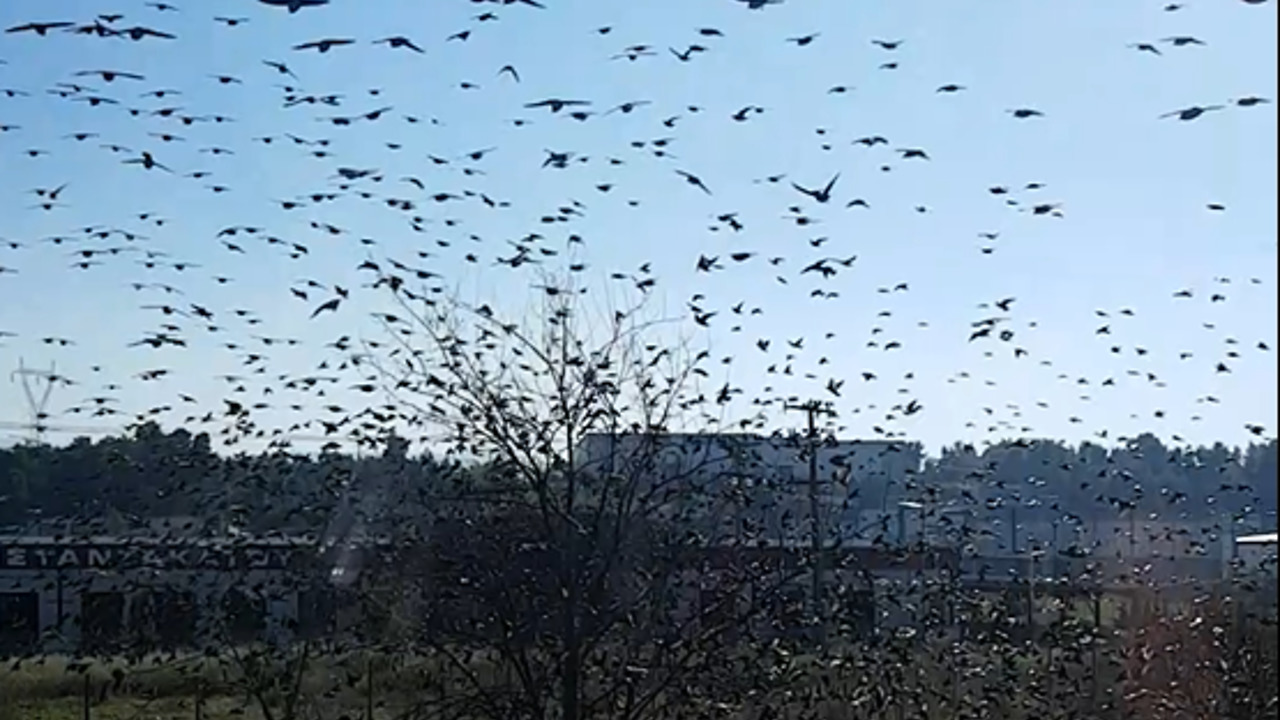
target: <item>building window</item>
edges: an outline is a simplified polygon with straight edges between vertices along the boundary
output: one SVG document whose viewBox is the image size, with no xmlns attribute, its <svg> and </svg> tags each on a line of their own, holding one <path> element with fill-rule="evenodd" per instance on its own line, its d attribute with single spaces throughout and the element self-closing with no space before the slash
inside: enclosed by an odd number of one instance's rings
<svg viewBox="0 0 1280 720">
<path fill-rule="evenodd" d="M 337 605 L 334 591 L 329 585 L 318 584 L 310 588 L 299 592 L 297 596 L 297 618 L 299 634 L 304 637 L 313 638 L 323 637 L 335 628 Z"/>
<path fill-rule="evenodd" d="M 117 652 L 124 637 L 126 596 L 119 592 L 87 592 L 81 595 L 81 608 L 80 617 L 82 640 L 82 645 L 86 651 L 95 653 Z"/>
<path fill-rule="evenodd" d="M 10 592 L 0 593 L 0 654 L 22 654 L 35 648 L 39 637 L 39 595 L 33 591 L 26 592 Z"/>
<path fill-rule="evenodd" d="M 261 638 L 266 626 L 266 602 L 264 598 L 237 590 L 232 588 L 224 594 L 222 602 L 223 630 L 228 639 L 234 642 L 247 642 Z"/>
<path fill-rule="evenodd" d="M 140 594 L 130 599 L 129 625 L 134 641 L 144 649 L 161 649 L 168 650 L 191 646 L 194 641 L 197 615 L 194 593 L 165 589 Z"/>
</svg>

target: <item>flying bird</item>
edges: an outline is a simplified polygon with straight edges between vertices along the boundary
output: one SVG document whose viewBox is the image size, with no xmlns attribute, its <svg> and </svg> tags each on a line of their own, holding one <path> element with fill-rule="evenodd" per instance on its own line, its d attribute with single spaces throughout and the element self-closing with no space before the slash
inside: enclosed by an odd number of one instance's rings
<svg viewBox="0 0 1280 720">
<path fill-rule="evenodd" d="M 10 27 L 5 30 L 6 33 L 33 32 L 40 36 L 46 36 L 49 30 L 53 30 L 73 27 L 76 23 L 61 21 L 56 22 L 33 22 Z"/>
<path fill-rule="evenodd" d="M 814 199 L 816 202 L 824 204 L 830 200 L 830 194 L 833 188 L 840 176 L 837 172 L 824 187 L 816 190 L 805 188 L 793 182 L 794 189 Z"/>
<path fill-rule="evenodd" d="M 262 4 L 279 7 L 285 7 L 291 15 L 304 8 L 323 6 L 328 4 L 330 0 L 259 0 Z"/>
<path fill-rule="evenodd" d="M 682 170 L 676 170 L 675 172 L 686 180 L 690 184 L 700 189 L 708 195 L 712 194 L 700 178 L 692 174 Z"/>
<path fill-rule="evenodd" d="M 296 76 L 287 65 L 281 62 L 267 60 L 263 60 L 262 63 L 276 70 L 281 74 L 287 75 L 296 79 Z"/>
<path fill-rule="evenodd" d="M 424 53 L 424 51 L 409 39 L 402 36 L 393 36 L 374 41 L 374 44 L 386 44 L 393 49 L 402 48 L 411 50 L 418 53 Z"/>
<path fill-rule="evenodd" d="M 588 101 L 576 100 L 566 100 L 553 98 L 524 104 L 524 107 L 529 109 L 546 108 L 553 113 L 557 113 L 567 107 L 573 107 L 586 106 L 592 104 Z"/>
<path fill-rule="evenodd" d="M 1212 105 L 1203 107 L 1199 106 L 1193 106 L 1180 110 L 1172 111 L 1159 116 L 1160 119 L 1169 118 L 1176 118 L 1181 121 L 1191 121 L 1201 117 L 1204 113 L 1225 109 L 1224 105 Z"/>
<path fill-rule="evenodd" d="M 314 49 L 321 53 L 327 53 L 331 48 L 341 46 L 353 44 L 355 40 L 347 38 L 328 38 L 319 40 L 306 42 L 293 46 L 293 50 L 303 50 Z"/>
</svg>

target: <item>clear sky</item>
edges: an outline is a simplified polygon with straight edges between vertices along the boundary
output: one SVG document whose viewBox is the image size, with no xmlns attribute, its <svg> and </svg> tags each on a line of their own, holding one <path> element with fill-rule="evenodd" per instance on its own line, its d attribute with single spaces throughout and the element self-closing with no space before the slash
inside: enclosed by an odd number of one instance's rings
<svg viewBox="0 0 1280 720">
<path fill-rule="evenodd" d="M 766 383 L 787 394 L 823 396 L 828 377 L 847 378 L 837 405 L 846 438 L 896 432 L 929 445 L 1027 435 L 1079 439 L 1106 430 L 1112 437 L 1147 430 L 1196 442 L 1246 443 L 1245 424 L 1276 425 L 1276 361 L 1276 321 L 1276 106 L 1230 104 L 1243 96 L 1275 97 L 1276 4 L 1196 0 L 1173 12 L 1151 1 L 983 2 L 794 0 L 756 10 L 730 0 L 543 0 L 546 8 L 465 2 L 334 2 L 293 14 L 252 1 L 185 2 L 175 12 L 119 1 L 112 28 L 149 27 L 177 37 L 132 39 L 55 31 L 0 34 L 0 126 L 19 126 L 0 133 L 0 241 L 0 295 L 0 357 L 0 370 L 50 364 L 78 383 L 51 396 L 54 426 L 118 428 L 123 417 L 64 412 L 98 395 L 125 414 L 172 403 L 166 424 L 218 407 L 248 351 L 270 356 L 247 394 L 257 398 L 275 375 L 309 373 L 338 335 L 377 336 L 358 300 L 313 321 L 307 316 L 333 292 L 304 286 L 306 278 L 355 289 L 369 278 L 354 269 L 365 258 L 432 252 L 422 263 L 478 299 L 519 308 L 532 278 L 492 264 L 531 231 L 560 248 L 573 232 L 593 283 L 651 260 L 659 311 L 687 318 L 690 295 L 718 316 L 687 334 L 734 362 L 719 369 L 754 398 Z M 80 0 L 0 2 L 0 28 L 36 21 L 89 23 L 107 6 Z M 187 349 L 126 347 L 170 319 L 145 304 L 213 310 L 217 333 L 179 317 Z M 21 386 L 0 378 L 0 422 L 26 422 Z M 522 105 L 547 98 L 590 100 L 585 122 Z M 973 321 L 1002 316 L 1014 339 L 967 342 Z M 806 337 L 791 379 L 767 375 L 790 339 Z M 827 280 L 798 271 L 823 256 L 858 258 Z M 336 190 L 338 167 L 377 169 L 385 179 Z M 263 422 L 284 426 L 325 413 L 309 399 L 303 412 L 274 411 Z M 341 95 L 338 107 L 306 102 L 283 108 L 283 84 L 298 96 Z M 819 204 L 790 186 L 820 187 L 839 172 L 830 203 Z M 290 47 L 321 38 L 356 39 L 324 54 Z M 1228 105 L 1188 122 L 1159 116 L 1186 107 Z M 133 248 L 90 258 L 103 264 L 74 269 L 75 250 Z M 540 167 L 550 150 L 588 158 L 562 169 Z M 908 418 L 884 419 L 890 406 L 915 399 L 925 408 Z M 147 249 L 199 267 L 143 266 Z M 318 191 L 340 196 L 286 211 L 280 204 Z M 119 228 L 143 237 L 88 238 L 84 226 Z M 582 215 L 565 224 L 539 221 L 575 201 Z M 147 150 L 174 173 L 123 163 Z M 260 226 L 260 238 L 216 236 L 234 224 Z M 387 106 L 379 119 L 336 126 L 326 118 L 356 116 Z M 75 75 L 96 69 L 140 73 L 141 80 Z M 402 34 L 426 52 L 372 44 Z M 64 185 L 51 210 L 32 189 Z M 697 273 L 698 255 L 719 256 L 720 271 Z M 298 339 L 296 347 L 265 346 L 253 336 Z M 654 54 L 611 59 L 633 45 L 651 46 Z M 737 233 L 714 218 L 733 211 L 744 227 Z M 683 63 L 672 53 L 692 44 L 707 48 Z M 387 206 L 387 197 L 415 201 L 410 214 Z M 710 195 L 683 181 L 677 169 L 699 176 Z M 902 159 L 900 148 L 923 148 L 930 159 Z M 332 142 L 326 147 L 294 144 L 286 135 Z M 167 377 L 143 382 L 137 373 L 163 367 Z M 184 291 L 179 295 L 130 283 L 164 283 Z M 1015 297 L 1007 313 L 978 305 Z M 251 327 L 232 309 L 249 309 L 262 323 Z M 869 148 L 852 141 L 874 135 L 889 141 Z M 817 222 L 797 227 L 789 205 Z M 738 301 L 763 313 L 732 317 Z M 274 382 L 276 406 L 295 402 Z M 431 194 L 477 194 L 437 204 Z M 1062 216 L 1027 211 L 1052 202 Z M 1044 115 L 1020 119 L 1008 112 L 1022 107 Z M 285 61 L 297 80 L 262 61 Z M 73 338 L 74 347 L 42 342 L 47 337 Z M 727 256 L 739 251 L 759 254 L 739 264 Z M 604 112 L 643 99 L 631 112 Z M 291 259 L 288 242 L 309 250 Z M 331 236 L 311 222 L 343 228 Z M 1204 44 L 1161 41 L 1191 36 Z M 477 162 L 464 154 L 492 148 Z"/>
</svg>

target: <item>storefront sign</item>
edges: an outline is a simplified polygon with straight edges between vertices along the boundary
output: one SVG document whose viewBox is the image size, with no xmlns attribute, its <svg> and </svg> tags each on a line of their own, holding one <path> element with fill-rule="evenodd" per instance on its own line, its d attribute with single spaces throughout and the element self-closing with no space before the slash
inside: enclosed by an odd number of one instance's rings
<svg viewBox="0 0 1280 720">
<path fill-rule="evenodd" d="M 282 570 L 293 566 L 311 550 L 305 547 L 266 547 L 249 544 L 232 546 L 202 545 L 166 545 L 93 544 L 13 543 L 0 545 L 0 570 L 97 569 L 153 568 L 175 570 Z"/>
</svg>

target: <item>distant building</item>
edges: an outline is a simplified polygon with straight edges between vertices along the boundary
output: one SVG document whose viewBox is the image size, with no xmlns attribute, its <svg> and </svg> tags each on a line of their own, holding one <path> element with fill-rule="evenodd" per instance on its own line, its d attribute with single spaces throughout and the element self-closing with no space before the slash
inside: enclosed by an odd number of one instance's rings
<svg viewBox="0 0 1280 720">
<path fill-rule="evenodd" d="M 577 450 L 578 467 L 603 474 L 616 473 L 644 475 L 643 483 L 672 483 L 670 513 L 691 519 L 714 542 L 730 542 L 746 537 L 760 537 L 774 545 L 807 544 L 811 527 L 809 441 L 804 436 L 772 436 L 752 434 L 673 433 L 658 435 L 600 433 L 586 436 Z M 871 518 L 896 517 L 895 498 L 904 496 L 903 486 L 922 468 L 924 450 L 916 443 L 882 440 L 820 441 L 816 449 L 816 483 L 818 511 L 826 537 L 852 541 L 859 528 Z"/>
<path fill-rule="evenodd" d="M 33 649 L 65 651 L 120 651 L 136 648 L 193 647 L 211 639 L 284 637 L 327 623 L 325 602 L 316 603 L 316 591 L 351 582 L 360 569 L 370 567 L 372 555 L 361 548 L 323 546 L 313 537 L 266 537 L 178 538 L 170 536 L 56 536 L 0 536 L 0 652 L 25 652 Z"/>
</svg>

